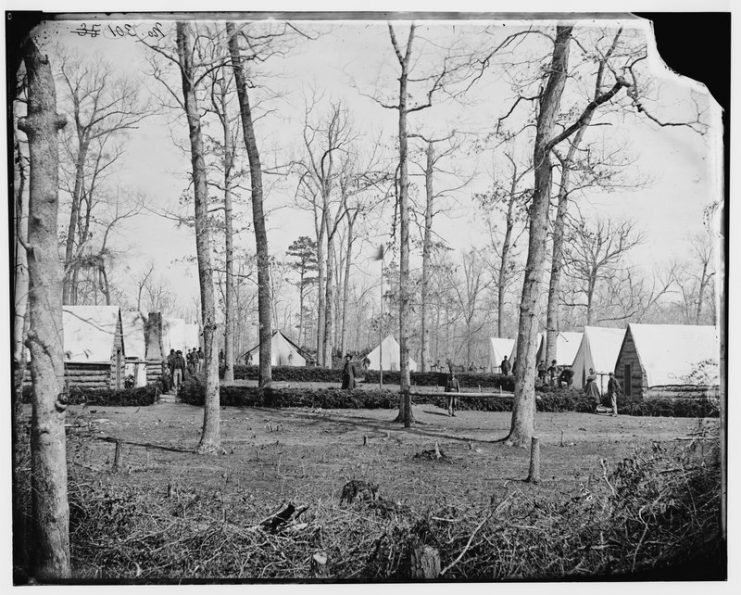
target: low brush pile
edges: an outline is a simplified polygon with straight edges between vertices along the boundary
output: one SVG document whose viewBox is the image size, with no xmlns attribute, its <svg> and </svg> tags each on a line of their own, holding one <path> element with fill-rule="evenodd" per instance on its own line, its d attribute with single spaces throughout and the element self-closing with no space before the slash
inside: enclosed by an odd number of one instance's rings
<svg viewBox="0 0 741 595">
<path fill-rule="evenodd" d="M 669 450 L 659 443 L 609 468 L 606 462 L 577 493 L 563 494 L 556 491 L 546 500 L 525 485 L 493 495 L 490 507 L 474 506 L 452 496 L 425 510 L 414 510 L 393 500 L 381 487 L 371 497 L 340 501 L 339 492 L 330 499 L 313 497 L 294 505 L 259 502 L 245 489 L 195 492 L 175 486 L 164 486 L 156 494 L 125 481 L 106 489 L 94 475 L 73 477 L 70 487 L 71 537 L 75 576 L 80 579 L 155 582 L 169 581 L 186 582 L 208 579 L 281 580 L 314 579 L 372 581 L 409 580 L 414 549 L 426 545 L 440 553 L 440 579 L 461 580 L 573 579 L 583 577 L 626 577 L 650 579 L 721 579 L 725 577 L 725 548 L 720 529 L 720 468 L 717 448 L 707 449 L 704 435 L 683 448 Z M 287 510 L 302 512 L 280 522 L 272 522 Z"/>
</svg>

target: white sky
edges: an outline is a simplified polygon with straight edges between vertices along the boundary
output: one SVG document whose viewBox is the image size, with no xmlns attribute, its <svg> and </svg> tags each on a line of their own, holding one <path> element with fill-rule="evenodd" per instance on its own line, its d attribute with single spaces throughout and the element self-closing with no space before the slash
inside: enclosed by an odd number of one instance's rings
<svg viewBox="0 0 741 595">
<path fill-rule="evenodd" d="M 640 174 L 651 181 L 644 187 L 623 192 L 591 193 L 580 199 L 580 208 L 588 215 L 633 219 L 648 240 L 632 252 L 631 260 L 651 270 L 654 265 L 685 257 L 689 237 L 702 231 L 702 213 L 706 205 L 717 197 L 711 148 L 719 129 L 703 137 L 686 130 L 661 128 L 631 115 L 608 129 L 607 134 L 628 145 Z M 384 109 L 362 94 L 394 93 L 397 66 L 384 22 L 353 21 L 322 26 L 324 33 L 318 40 L 301 42 L 287 59 L 276 58 L 265 68 L 282 76 L 270 85 L 283 96 L 271 105 L 276 112 L 257 123 L 264 164 L 294 158 L 300 142 L 304 96 L 313 85 L 329 99 L 342 99 L 348 107 L 355 126 L 371 139 L 381 132 L 389 140 L 396 130 L 395 112 Z M 112 183 L 143 193 L 152 209 L 191 213 L 193 204 L 177 205 L 187 182 L 189 157 L 174 146 L 171 131 L 172 113 L 151 117 L 128 136 L 127 153 Z M 168 280 L 185 306 L 198 294 L 196 265 L 181 258 L 195 255 L 194 233 L 148 211 L 125 223 L 112 244 L 121 252 L 112 277 L 121 285 L 154 261 L 157 271 Z M 410 129 L 442 132 L 452 129 L 485 132 L 510 106 L 513 93 L 497 78 L 501 75 L 493 68 L 470 95 L 470 105 L 450 103 L 410 117 Z M 158 83 L 146 75 L 149 70 L 144 54 L 150 52 L 132 39 L 81 38 L 74 31 L 81 21 L 50 22 L 42 41 L 59 43 L 84 55 L 109 61 L 119 72 L 140 77 L 143 88 L 160 93 Z M 475 181 L 456 194 L 457 204 L 452 216 L 441 214 L 434 225 L 437 232 L 456 250 L 484 244 L 485 228 L 471 198 L 473 192 L 490 186 L 491 154 L 477 156 L 470 154 L 455 155 L 458 167 L 479 173 Z M 265 204 L 273 212 L 269 219 L 270 252 L 282 259 L 289 244 L 300 235 L 314 235 L 310 214 L 293 206 L 294 179 L 279 181 L 269 176 L 267 183 L 276 183 Z M 684 113 L 689 84 L 666 72 L 657 61 L 655 67 L 662 106 L 669 114 Z M 450 23 L 438 22 L 418 29 L 417 51 L 424 49 L 422 38 L 450 32 Z M 469 41 L 480 38 L 481 24 L 456 21 L 457 38 Z M 252 249 L 254 241 L 248 232 L 237 239 L 238 244 Z M 152 25 L 147 20 L 133 20 L 140 32 Z M 405 40 L 406 28 L 402 23 L 395 25 L 399 38 Z M 522 52 L 533 51 L 535 41 L 523 43 Z M 283 146 L 291 148 L 272 157 L 272 149 Z M 185 142 L 183 119 L 176 134 Z M 388 230 L 391 209 L 385 211 Z M 249 206 L 245 203 L 244 212 L 250 220 Z"/>
</svg>

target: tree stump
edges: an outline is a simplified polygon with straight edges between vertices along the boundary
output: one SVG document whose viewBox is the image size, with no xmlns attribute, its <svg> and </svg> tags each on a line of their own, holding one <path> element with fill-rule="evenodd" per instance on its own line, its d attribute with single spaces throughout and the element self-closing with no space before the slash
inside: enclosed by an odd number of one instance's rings
<svg viewBox="0 0 741 595">
<path fill-rule="evenodd" d="M 328 557 L 326 553 L 322 552 L 317 552 L 312 555 L 311 566 L 312 572 L 315 578 L 327 578 L 329 575 L 329 570 L 327 564 Z"/>
<path fill-rule="evenodd" d="M 531 439 L 531 452 L 529 474 L 526 481 L 533 483 L 539 483 L 540 479 L 540 457 L 539 440 L 536 436 Z"/>
<path fill-rule="evenodd" d="M 410 565 L 411 574 L 411 578 L 416 579 L 425 579 L 430 580 L 439 578 L 441 570 L 440 556 L 437 549 L 426 545 L 419 545 L 412 550 Z"/>
</svg>

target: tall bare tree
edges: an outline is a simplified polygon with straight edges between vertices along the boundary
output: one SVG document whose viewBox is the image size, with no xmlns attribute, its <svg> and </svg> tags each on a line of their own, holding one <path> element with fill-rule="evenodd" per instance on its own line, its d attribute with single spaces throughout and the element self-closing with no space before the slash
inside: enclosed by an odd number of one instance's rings
<svg viewBox="0 0 741 595">
<path fill-rule="evenodd" d="M 60 67 L 60 77 L 63 83 L 63 104 L 69 106 L 74 126 L 69 129 L 70 140 L 66 143 L 65 183 L 63 187 L 71 196 L 69 217 L 64 244 L 65 271 L 63 300 L 65 304 L 77 303 L 75 292 L 77 279 L 82 268 L 97 270 L 102 278 L 105 273 L 105 246 L 92 253 L 88 243 L 92 234 L 91 224 L 93 211 L 105 200 L 100 197 L 103 180 L 123 154 L 122 136 L 128 131 L 137 128 L 138 123 L 151 114 L 149 107 L 140 97 L 140 86 L 137 81 L 115 76 L 111 66 L 101 61 L 91 62 L 64 55 Z M 111 223 L 120 222 L 122 210 Z"/>
<path fill-rule="evenodd" d="M 470 182 L 471 178 L 463 176 L 458 172 L 446 172 L 441 165 L 443 161 L 459 152 L 462 144 L 459 138 L 455 138 L 455 133 L 438 138 L 427 137 L 422 134 L 410 134 L 409 138 L 421 138 L 425 143 L 424 164 L 417 164 L 425 181 L 424 205 L 419 209 L 413 208 L 412 213 L 422 212 L 422 274 L 420 290 L 420 323 L 421 328 L 420 367 L 422 372 L 426 372 L 429 364 L 429 339 L 428 312 L 432 256 L 435 249 L 440 245 L 435 239 L 433 224 L 435 216 L 444 210 L 440 203 L 440 199 L 462 189 Z M 451 185 L 435 190 L 435 176 L 447 173 L 457 180 Z M 442 145 L 442 149 L 436 149 L 437 145 Z"/>
<path fill-rule="evenodd" d="M 492 188 L 488 193 L 477 194 L 475 197 L 481 207 L 489 216 L 488 226 L 489 242 L 493 256 L 492 266 L 496 279 L 497 336 L 504 337 L 504 310 L 507 293 L 516 276 L 515 263 L 517 242 L 526 229 L 523 222 L 527 217 L 526 207 L 528 199 L 531 197 L 532 189 L 523 185 L 526 178 L 532 171 L 532 167 L 519 164 L 514 157 L 514 152 L 511 147 L 504 150 L 504 155 L 511 169 L 504 181 L 494 180 Z M 501 234 L 501 239 L 497 236 L 498 224 L 504 214 L 504 228 Z"/>
<path fill-rule="evenodd" d="M 317 122 L 313 120 L 312 113 L 316 108 L 318 98 L 312 97 L 311 104 L 306 106 L 303 133 L 304 158 L 296 164 L 300 172 L 297 195 L 313 212 L 317 246 L 318 284 L 318 307 L 317 352 L 319 365 L 331 367 L 335 325 L 336 301 L 336 240 L 340 224 L 346 215 L 347 197 L 340 187 L 343 165 L 343 158 L 355 136 L 347 110 L 341 102 L 332 103 L 326 115 Z"/>
<path fill-rule="evenodd" d="M 249 162 L 253 221 L 256 249 L 258 276 L 258 308 L 260 348 L 259 387 L 269 387 L 272 381 L 271 357 L 272 335 L 272 313 L 270 271 L 270 260 L 267 231 L 265 219 L 261 160 L 255 132 L 253 118 L 248 89 L 248 77 L 243 65 L 243 57 L 239 41 L 240 37 L 248 40 L 248 47 L 254 52 L 253 46 L 249 44 L 249 37 L 244 30 L 238 32 L 233 22 L 227 22 L 226 29 L 229 50 L 239 102 L 243 136 Z"/>
<path fill-rule="evenodd" d="M 558 25 L 545 86 L 540 97 L 533 154 L 534 176 L 534 189 L 530 212 L 528 253 L 520 307 L 520 315 L 517 345 L 515 388 L 511 426 L 507 444 L 523 447 L 528 446 L 533 433 L 535 408 L 534 385 L 540 296 L 544 267 L 552 175 L 551 152 L 554 146 L 554 135 L 556 120 L 567 75 L 570 44 L 573 27 L 569 25 Z"/>
<path fill-rule="evenodd" d="M 233 88 L 227 68 L 222 68 L 211 81 L 211 106 L 220 124 L 222 136 L 220 140 L 221 164 L 223 176 L 219 187 L 223 193 L 224 215 L 225 261 L 224 330 L 224 381 L 229 382 L 234 380 L 234 273 L 234 251 L 233 194 L 241 173 L 236 166 L 236 129 L 232 127 L 234 118 L 230 108 L 229 95 Z"/>
<path fill-rule="evenodd" d="M 481 299 L 494 280 L 487 273 L 485 262 L 477 252 L 473 249 L 461 255 L 463 280 L 451 279 L 451 283 L 456 299 L 456 305 L 463 318 L 465 325 L 465 364 L 470 365 L 473 361 L 473 339 L 475 334 L 482 329 L 485 323 L 478 317 L 482 310 L 482 303 Z"/>
<path fill-rule="evenodd" d="M 585 298 L 583 302 L 572 305 L 585 307 L 585 325 L 592 325 L 594 310 L 594 298 L 598 283 L 603 282 L 615 277 L 619 263 L 629 250 L 642 242 L 643 238 L 635 229 L 633 222 L 627 221 L 617 223 L 609 220 L 598 220 L 593 226 L 581 216 L 570 222 L 568 233 L 568 246 L 564 253 L 565 274 L 577 284 L 575 290 Z"/>
<path fill-rule="evenodd" d="M 211 232 L 208 213 L 208 183 L 205 162 L 200 113 L 197 90 L 204 80 L 204 74 L 198 74 L 194 59 L 195 54 L 192 28 L 188 23 L 176 22 L 178 64 L 180 69 L 182 88 L 182 105 L 187 118 L 191 154 L 197 255 L 200 290 L 201 316 L 204 346 L 205 392 L 203 429 L 197 452 L 207 454 L 220 452 L 220 415 L 218 361 L 218 351 L 216 341 L 217 328 L 213 272 L 211 253 Z"/>
<path fill-rule="evenodd" d="M 60 580 L 70 577 L 69 512 L 67 488 L 66 444 L 64 422 L 67 403 L 64 391 L 64 377 L 62 323 L 62 270 L 57 251 L 58 183 L 59 150 L 58 133 L 67 121 L 57 113 L 55 84 L 48 58 L 42 55 L 33 40 L 27 39 L 23 47 L 23 57 L 26 70 L 28 91 L 27 116 L 18 121 L 18 127 L 28 137 L 30 163 L 28 236 L 25 248 L 28 262 L 29 288 L 28 312 L 30 324 L 26 343 L 31 355 L 30 367 L 33 386 L 31 447 L 32 459 L 31 479 L 34 530 L 33 573 L 40 580 Z"/>
</svg>

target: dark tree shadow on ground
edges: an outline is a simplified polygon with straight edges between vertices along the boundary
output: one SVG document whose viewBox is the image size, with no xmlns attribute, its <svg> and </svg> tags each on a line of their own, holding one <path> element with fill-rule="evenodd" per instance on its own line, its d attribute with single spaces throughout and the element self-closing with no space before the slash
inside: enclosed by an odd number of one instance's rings
<svg viewBox="0 0 741 595">
<path fill-rule="evenodd" d="M 465 443 L 492 444 L 502 442 L 507 438 L 489 440 L 434 431 L 432 426 L 428 426 L 429 429 L 422 429 L 418 427 L 406 428 L 390 419 L 385 423 L 375 418 L 360 416 L 349 416 L 335 413 L 330 416 L 323 416 L 323 420 L 338 424 L 348 424 L 357 428 L 362 427 L 373 429 L 378 433 L 393 432 L 406 433 L 440 439 L 442 438 Z M 312 420 L 316 419 L 316 415 L 297 411 L 281 410 L 261 408 L 255 408 L 255 410 L 263 411 L 280 412 L 289 417 Z M 418 426 L 421 422 L 414 422 Z"/>
</svg>

